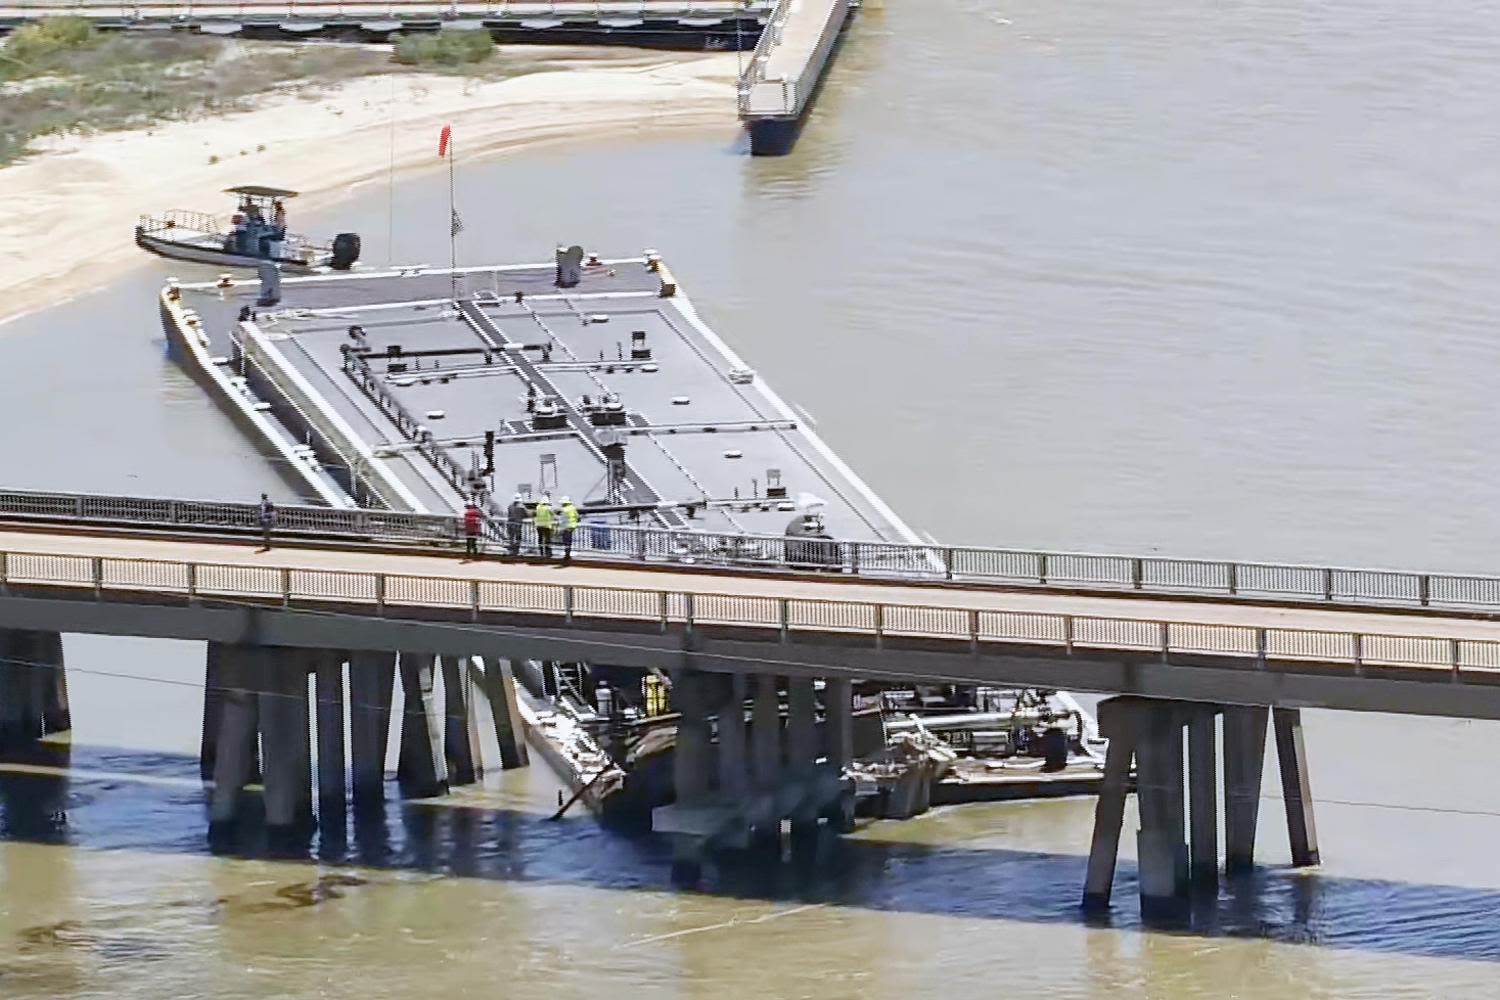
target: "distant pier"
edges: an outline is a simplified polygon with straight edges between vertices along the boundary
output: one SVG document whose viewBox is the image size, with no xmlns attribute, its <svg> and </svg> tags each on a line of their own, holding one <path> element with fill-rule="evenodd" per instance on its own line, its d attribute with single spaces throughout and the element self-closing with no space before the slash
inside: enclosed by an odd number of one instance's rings
<svg viewBox="0 0 1500 1000">
<path fill-rule="evenodd" d="M 856 3 L 846 0 L 779 0 L 738 83 L 738 112 L 750 135 L 752 155 L 782 155 L 790 151 L 819 86 L 842 29 Z"/>
<path fill-rule="evenodd" d="M 425 0 L 391 0 L 369 3 L 310 0 L 276 3 L 200 2 L 64 3 L 53 0 L 0 1 L 0 35 L 40 16 L 66 15 L 91 19 L 100 28 L 118 30 L 177 30 L 261 38 L 351 37 L 378 41 L 396 32 L 435 31 L 445 26 L 488 30 L 497 41 L 545 44 L 622 44 L 657 48 L 727 50 L 747 49 L 755 43 L 771 10 L 771 0 L 622 0 L 537 2 L 429 2 Z"/>
</svg>

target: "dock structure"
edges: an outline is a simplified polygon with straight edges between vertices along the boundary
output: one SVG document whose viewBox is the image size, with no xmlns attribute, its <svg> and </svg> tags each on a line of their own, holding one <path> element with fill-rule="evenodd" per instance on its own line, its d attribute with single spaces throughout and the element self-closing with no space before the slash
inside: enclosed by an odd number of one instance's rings
<svg viewBox="0 0 1500 1000">
<path fill-rule="evenodd" d="M 791 150 L 819 87 L 846 22 L 857 3 L 850 0 L 779 0 L 774 9 L 738 82 L 738 112 L 749 133 L 752 155 L 783 155 Z"/>
<path fill-rule="evenodd" d="M 383 0 L 379 2 L 340 2 L 336 0 L 289 0 L 284 3 L 223 0 L 143 0 L 137 3 L 67 2 L 61 0 L 0 0 L 0 34 L 40 17 L 59 15 L 87 18 L 104 30 L 180 30 L 258 38 L 291 39 L 324 36 L 349 36 L 372 40 L 387 40 L 393 33 L 435 31 L 446 26 L 488 30 L 498 42 L 574 44 L 616 44 L 679 49 L 739 50 L 753 45 L 771 9 L 771 0 L 530 0 L 489 2 L 413 0 Z"/>
</svg>

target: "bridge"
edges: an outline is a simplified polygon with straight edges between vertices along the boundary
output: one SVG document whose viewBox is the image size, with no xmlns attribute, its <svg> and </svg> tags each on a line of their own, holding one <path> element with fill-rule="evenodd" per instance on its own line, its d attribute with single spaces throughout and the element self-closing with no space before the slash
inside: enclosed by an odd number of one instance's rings
<svg viewBox="0 0 1500 1000">
<path fill-rule="evenodd" d="M 61 631 L 207 640 L 204 758 L 215 821 L 227 821 L 255 767 L 255 734 L 260 733 L 268 824 L 293 828 L 311 819 L 308 676 L 315 678 L 320 810 L 344 807 L 343 721 L 348 714 L 355 806 L 379 800 L 397 662 L 403 695 L 399 780 L 410 795 L 435 794 L 491 765 L 519 766 L 527 760 L 510 667 L 517 660 L 599 661 L 671 671 L 680 719 L 675 779 L 679 803 L 660 818 L 690 847 L 739 827 L 791 818 L 794 840 L 824 820 L 847 826 L 849 799 L 837 776 L 849 759 L 851 680 L 1030 686 L 1101 692 L 1100 729 L 1110 740 L 1085 893 L 1086 903 L 1108 905 L 1128 779 L 1137 772 L 1142 907 L 1168 913 L 1182 906 L 1192 886 L 1219 877 L 1217 753 L 1224 755 L 1225 870 L 1251 865 L 1268 721 L 1276 739 L 1294 861 L 1315 864 L 1319 853 L 1299 713 L 1303 707 L 1500 719 L 1500 578 L 837 541 L 810 569 L 753 547 L 687 531 L 668 541 L 620 527 L 583 545 L 572 565 L 492 558 L 459 562 L 454 518 L 385 512 L 283 507 L 274 549 L 259 549 L 251 505 L 10 491 L 0 494 L 0 744 L 14 745 L 68 726 Z M 814 679 L 823 679 L 828 745 L 814 735 Z M 778 691 L 786 690 L 789 716 L 782 726 Z"/>
</svg>

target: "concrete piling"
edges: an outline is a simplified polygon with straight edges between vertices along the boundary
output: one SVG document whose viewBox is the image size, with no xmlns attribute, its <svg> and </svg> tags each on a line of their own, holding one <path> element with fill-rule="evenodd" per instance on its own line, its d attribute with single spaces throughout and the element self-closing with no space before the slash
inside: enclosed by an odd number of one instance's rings
<svg viewBox="0 0 1500 1000">
<path fill-rule="evenodd" d="M 786 741 L 786 765 L 791 774 L 799 776 L 810 775 L 818 753 L 814 683 L 812 679 L 792 678 L 788 680 L 788 711 Z M 794 807 L 790 820 L 791 844 L 794 853 L 806 852 L 816 845 L 818 808 L 805 797 Z"/>
<path fill-rule="evenodd" d="M 1144 705 L 1136 749 L 1137 769 L 1137 794 L 1140 825 L 1137 837 L 1139 887 L 1143 915 L 1169 917 L 1179 915 L 1187 895 L 1188 865 L 1184 824 L 1182 718 L 1176 705 L 1166 702 Z"/>
<path fill-rule="evenodd" d="M 350 714 L 350 747 L 353 801 L 356 809 L 366 811 L 380 808 L 384 802 L 385 764 L 389 734 L 396 661 L 396 653 L 356 651 L 350 654 L 349 668 Z"/>
<path fill-rule="evenodd" d="M 1299 866 L 1317 865 L 1320 860 L 1313 809 L 1309 772 L 1299 709 L 1277 707 L 1272 714 L 1293 865 Z"/>
<path fill-rule="evenodd" d="M 1098 714 L 1100 731 L 1109 741 L 1084 890 L 1084 906 L 1090 908 L 1108 907 L 1131 762 L 1136 762 L 1139 813 L 1138 872 L 1143 915 L 1176 918 L 1186 914 L 1190 882 L 1206 888 L 1218 885 L 1218 849 L 1215 721 L 1222 714 L 1225 850 L 1225 870 L 1232 873 L 1252 865 L 1269 709 L 1258 706 L 1225 706 L 1124 696 L 1102 701 Z M 1298 709 L 1274 709 L 1278 753 L 1294 864 L 1319 863 L 1306 754 Z M 1183 775 L 1183 727 L 1187 728 L 1187 819 L 1191 832 L 1191 854 L 1184 826 Z"/>
<path fill-rule="evenodd" d="M 61 637 L 57 632 L 26 629 L 2 629 L 0 633 L 0 751 L 27 745 L 50 733 L 71 729 Z"/>
<path fill-rule="evenodd" d="M 482 681 L 498 744 L 501 766 L 506 769 L 525 767 L 529 765 L 529 755 L 518 704 L 511 662 L 506 658 L 490 657 L 485 660 Z"/>
<path fill-rule="evenodd" d="M 1194 885 L 1204 889 L 1216 887 L 1218 879 L 1218 803 L 1217 790 L 1216 717 L 1212 710 L 1197 709 L 1190 712 L 1187 724 L 1188 756 L 1188 805 L 1190 836 L 1189 874 Z"/>
<path fill-rule="evenodd" d="M 703 801 L 710 791 L 712 776 L 710 768 L 711 736 L 709 721 L 709 703 L 708 678 L 697 670 L 679 670 L 672 673 L 672 706 L 679 714 L 673 761 L 673 778 L 676 801 L 679 807 L 690 807 Z M 672 877 L 675 884 L 695 884 L 701 873 L 701 858 L 704 847 L 699 837 L 688 834 L 678 834 L 674 840 Z"/>
<path fill-rule="evenodd" d="M 766 808 L 763 812 L 750 816 L 750 844 L 755 849 L 768 855 L 779 855 L 781 847 L 780 817 L 774 807 L 774 790 L 781 774 L 782 725 L 780 712 L 779 677 L 773 674 L 756 674 L 750 681 L 752 701 L 750 732 L 750 785 Z"/>
<path fill-rule="evenodd" d="M 1225 870 L 1229 875 L 1253 867 L 1255 842 L 1259 811 L 1267 725 L 1268 709 L 1260 706 L 1225 706 L 1223 710 L 1225 852 Z"/>
<path fill-rule="evenodd" d="M 482 778 L 482 758 L 476 739 L 477 734 L 473 714 L 473 694 L 467 657 L 440 657 L 444 697 L 444 718 L 443 739 L 444 755 L 451 785 L 471 784 Z"/>
<path fill-rule="evenodd" d="M 840 776 L 853 760 L 853 699 L 852 682 L 847 679 L 830 679 L 825 681 L 824 696 L 825 710 L 826 754 L 830 767 Z M 852 787 L 845 790 L 827 814 L 830 822 L 838 832 L 845 833 L 852 831 L 854 824 L 854 800 Z"/>
<path fill-rule="evenodd" d="M 403 795 L 410 798 L 423 798 L 442 794 L 447 790 L 448 778 L 442 739 L 442 711 L 436 700 L 433 676 L 434 657 L 429 654 L 402 651 L 399 660 L 404 705 L 397 775 Z"/>
<path fill-rule="evenodd" d="M 346 807 L 345 712 L 343 653 L 318 649 L 314 654 L 316 710 L 318 788 L 318 806 L 320 818 L 327 818 L 330 813 L 343 813 Z"/>
<path fill-rule="evenodd" d="M 214 785 L 210 801 L 210 827 L 229 823 L 234 819 L 242 790 L 250 778 L 256 752 L 259 727 L 259 704 L 257 674 L 264 666 L 264 651 L 259 647 L 244 645 L 219 645 L 213 654 L 214 673 L 220 693 L 220 706 L 212 773 Z"/>
<path fill-rule="evenodd" d="M 1101 734 L 1108 739 L 1103 782 L 1096 804 L 1096 812 L 1085 883 L 1084 902 L 1085 909 L 1102 910 L 1109 906 L 1132 764 L 1136 750 L 1137 713 L 1127 699 L 1113 698 L 1100 703 L 1097 721 Z"/>
<path fill-rule="evenodd" d="M 309 829 L 313 821 L 310 735 L 307 685 L 309 658 L 303 650 L 265 647 L 261 651 L 262 668 L 259 701 L 264 778 L 265 825 L 273 830 L 298 831 Z"/>
</svg>

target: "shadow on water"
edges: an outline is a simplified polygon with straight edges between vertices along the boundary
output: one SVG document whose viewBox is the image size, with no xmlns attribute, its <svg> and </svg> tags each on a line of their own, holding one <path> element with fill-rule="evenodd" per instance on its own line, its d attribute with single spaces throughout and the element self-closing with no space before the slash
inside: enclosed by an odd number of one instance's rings
<svg viewBox="0 0 1500 1000">
<path fill-rule="evenodd" d="M 232 847 L 209 848 L 206 809 L 196 758 L 86 746 L 47 745 L 0 761 L 0 839 L 67 846 L 89 851 L 130 850 L 275 859 L 517 883 L 574 885 L 613 890 L 670 891 L 671 849 L 665 838 L 628 838 L 605 831 L 585 815 L 555 822 L 538 813 L 453 803 L 401 803 L 392 788 L 386 809 L 310 835 L 295 845 L 267 841 L 251 808 Z M 731 899 L 816 903 L 886 912 L 1077 925 L 1093 924 L 1077 906 L 1086 863 L 1082 856 L 1018 850 L 904 844 L 870 839 L 830 838 L 821 845 L 816 864 L 745 862 L 711 865 L 698 891 Z M 1500 962 L 1499 890 L 1340 877 L 1263 867 L 1195 903 L 1191 918 L 1173 932 L 1202 937 L 1242 938 L 1454 959 Z M 347 887 L 364 883 L 359 874 L 324 872 L 319 878 L 279 889 L 273 906 L 310 906 L 337 899 Z M 1115 883 L 1116 906 L 1101 922 L 1117 929 L 1139 929 L 1134 866 L 1123 862 Z"/>
</svg>

